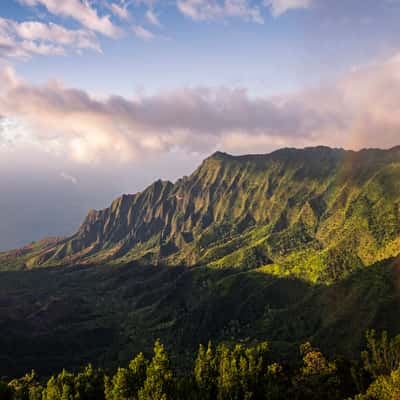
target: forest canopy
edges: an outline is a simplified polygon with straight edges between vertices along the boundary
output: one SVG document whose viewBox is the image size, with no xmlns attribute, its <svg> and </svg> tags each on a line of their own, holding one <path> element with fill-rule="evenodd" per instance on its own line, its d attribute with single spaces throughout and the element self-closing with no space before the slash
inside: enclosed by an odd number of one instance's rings
<svg viewBox="0 0 400 400">
<path fill-rule="evenodd" d="M 163 344 L 158 339 L 154 345 L 154 354 L 150 360 L 141 352 L 133 358 L 128 366 L 120 367 L 112 373 L 90 365 L 86 366 L 83 371 L 75 373 L 64 370 L 46 379 L 40 379 L 33 371 L 18 379 L 0 381 L 0 400 L 178 400 L 182 399 L 221 400 L 276 400 L 284 398 L 317 400 L 323 398 L 329 400 L 349 399 L 360 400 L 394 400 L 400 397 L 400 335 L 390 339 L 385 331 L 379 335 L 374 331 L 367 331 L 366 336 L 366 349 L 362 352 L 360 361 L 352 361 L 341 358 L 328 358 L 318 349 L 307 342 L 300 346 L 301 362 L 288 365 L 276 363 L 270 357 L 269 346 L 266 341 L 252 345 L 236 344 L 232 346 L 221 344 L 215 347 L 211 342 L 206 346 L 200 345 L 191 369 L 182 371 L 178 365 L 174 365 Z"/>
</svg>

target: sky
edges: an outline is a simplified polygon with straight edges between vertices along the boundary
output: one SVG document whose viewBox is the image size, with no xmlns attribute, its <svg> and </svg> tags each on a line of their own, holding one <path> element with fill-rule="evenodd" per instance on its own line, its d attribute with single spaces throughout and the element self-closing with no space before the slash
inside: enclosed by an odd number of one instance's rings
<svg viewBox="0 0 400 400">
<path fill-rule="evenodd" d="M 158 178 L 173 180 L 190 173 L 212 152 L 220 150 L 235 154 L 270 152 L 278 148 L 323 145 L 353 149 L 368 147 L 388 148 L 400 144 L 400 0 L 0 0 L 0 250 L 16 247 L 47 236 L 72 235 L 90 208 L 103 208 L 122 193 L 136 193 Z"/>
</svg>

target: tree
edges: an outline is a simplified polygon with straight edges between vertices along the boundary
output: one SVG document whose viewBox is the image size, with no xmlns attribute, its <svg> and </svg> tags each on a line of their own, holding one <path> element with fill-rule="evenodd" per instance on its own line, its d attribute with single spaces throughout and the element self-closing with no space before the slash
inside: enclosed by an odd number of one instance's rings
<svg viewBox="0 0 400 400">
<path fill-rule="evenodd" d="M 43 388 L 41 385 L 37 384 L 32 386 L 29 389 L 29 400 L 42 400 L 43 396 Z"/>
<path fill-rule="evenodd" d="M 400 334 L 390 340 L 386 331 L 382 332 L 380 338 L 377 338 L 375 330 L 366 331 L 367 349 L 362 353 L 362 357 L 364 364 L 364 368 L 375 378 L 381 375 L 388 375 L 393 371 L 400 367 Z"/>
<path fill-rule="evenodd" d="M 218 357 L 218 393 L 217 398 L 221 400 L 229 399 L 230 400 L 254 399 L 263 395 L 264 389 L 263 385 L 267 370 L 266 355 L 268 351 L 268 345 L 266 342 L 251 348 L 247 348 L 241 344 L 236 346 L 231 350 L 225 346 L 219 346 L 217 351 Z"/>
<path fill-rule="evenodd" d="M 172 399 L 173 392 L 174 380 L 170 361 L 164 347 L 158 339 L 154 346 L 154 355 L 151 362 L 147 368 L 146 377 L 143 388 L 139 392 L 139 400 L 168 400 Z"/>
<path fill-rule="evenodd" d="M 378 377 L 370 386 L 365 394 L 361 394 L 355 397 L 355 400 L 398 400 L 400 397 L 400 369 L 395 370 L 391 372 L 392 373 L 388 376 L 383 375 Z"/>
<path fill-rule="evenodd" d="M 74 375 L 64 370 L 56 376 L 51 377 L 47 383 L 46 387 L 43 391 L 43 400 L 74 400 Z"/>
<path fill-rule="evenodd" d="M 288 392 L 289 386 L 289 382 L 287 378 L 283 372 L 283 367 L 277 363 L 273 363 L 268 366 L 266 376 L 263 376 L 264 380 L 264 384 L 262 386 L 263 394 L 263 398 L 270 400 L 280 400 L 284 397 L 284 393 Z"/>
<path fill-rule="evenodd" d="M 130 389 L 128 371 L 126 368 L 119 368 L 111 380 L 109 377 L 105 382 L 105 394 L 107 400 L 128 400 L 132 398 L 133 394 Z"/>
<path fill-rule="evenodd" d="M 137 399 L 137 394 L 143 386 L 147 376 L 148 361 L 145 357 L 143 353 L 139 353 L 129 364 L 130 380 L 130 384 L 133 392 L 135 393 Z"/>
<path fill-rule="evenodd" d="M 209 342 L 206 351 L 203 345 L 199 345 L 199 349 L 195 363 L 194 370 L 194 375 L 196 384 L 199 391 L 200 397 L 205 400 L 212 400 L 216 398 L 217 392 L 217 379 L 218 375 L 217 362 L 216 357 L 213 351 L 211 342 Z"/>
<path fill-rule="evenodd" d="M 294 397 L 298 399 L 319 399 L 323 398 L 330 399 L 340 399 L 340 380 L 337 374 L 337 369 L 335 363 L 328 361 L 320 351 L 307 342 L 300 346 L 300 351 L 303 356 L 303 365 L 300 369 L 299 373 L 293 378 L 294 393 Z"/>
<path fill-rule="evenodd" d="M 31 373 L 26 375 L 21 378 L 12 380 L 8 385 L 13 388 L 14 393 L 13 400 L 41 400 L 42 396 L 42 392 L 43 388 L 36 380 L 36 376 L 35 371 L 31 371 Z"/>
<path fill-rule="evenodd" d="M 218 373 L 219 373 L 218 380 L 218 393 L 217 400 L 228 400 L 239 399 L 241 395 L 241 384 L 240 380 L 239 371 L 238 361 L 233 355 L 231 350 L 226 346 L 222 345 L 218 347 L 219 368 Z M 236 352 L 240 351 L 240 349 L 236 349 Z"/>
<path fill-rule="evenodd" d="M 93 368 L 92 364 L 89 364 L 84 371 L 78 374 L 75 378 L 75 396 L 74 400 L 104 400 L 105 396 L 104 393 L 105 389 L 104 380 L 104 374 L 102 370 Z"/>
<path fill-rule="evenodd" d="M 128 368 L 119 368 L 112 379 L 107 378 L 105 386 L 106 398 L 108 400 L 126 400 L 137 399 L 139 390 L 143 387 L 144 382 L 146 378 L 146 371 L 148 363 L 142 352 L 136 358 L 131 361 Z"/>
</svg>

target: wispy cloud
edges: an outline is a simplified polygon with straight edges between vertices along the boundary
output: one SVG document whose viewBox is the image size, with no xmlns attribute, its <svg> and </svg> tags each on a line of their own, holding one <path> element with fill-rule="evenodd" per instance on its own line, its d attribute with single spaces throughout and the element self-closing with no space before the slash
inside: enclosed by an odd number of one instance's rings
<svg viewBox="0 0 400 400">
<path fill-rule="evenodd" d="M 95 35 L 91 32 L 83 29 L 74 30 L 70 30 L 53 23 L 45 23 L 33 21 L 24 22 L 20 22 L 0 17 L 0 57 L 5 58 L 19 58 L 23 59 L 28 58 L 33 55 L 64 55 L 69 50 L 94 49 L 100 52 L 100 47 Z"/>
<path fill-rule="evenodd" d="M 156 38 L 156 35 L 147 29 L 142 26 L 138 25 L 132 27 L 132 30 L 137 37 L 144 40 L 152 40 Z"/>
<path fill-rule="evenodd" d="M 304 9 L 308 8 L 313 4 L 314 0 L 264 0 L 264 4 L 266 7 L 270 7 L 273 16 L 277 17 L 285 13 L 290 10 L 300 9 Z"/>
<path fill-rule="evenodd" d="M 151 24 L 152 25 L 160 27 L 161 25 L 159 18 L 154 12 L 153 10 L 149 9 L 146 13 L 145 15 L 147 22 Z"/>
<path fill-rule="evenodd" d="M 15 0 L 28 7 L 35 7 L 41 11 L 46 10 L 47 23 L 35 21 L 27 22 L 20 22 L 3 19 L 0 23 L 0 57 L 27 59 L 33 55 L 64 55 L 68 53 L 68 47 L 75 49 L 84 49 L 89 48 L 100 50 L 100 46 L 95 34 L 116 38 L 120 37 L 128 26 L 128 22 L 132 20 L 131 7 L 143 7 L 147 9 L 142 20 L 135 18 L 135 24 L 132 30 L 137 37 L 147 41 L 161 37 L 150 30 L 147 26 L 158 27 L 162 26 L 157 10 L 161 3 L 157 0 L 104 0 L 100 1 L 78 0 Z M 315 0 L 174 0 L 168 3 L 163 3 L 163 7 L 173 7 L 182 15 L 196 21 L 211 21 L 236 19 L 261 24 L 265 23 L 263 14 L 268 7 L 273 15 L 277 17 L 292 9 L 309 8 Z M 49 22 L 52 16 L 75 20 L 83 28 L 73 30 L 60 25 L 60 18 L 57 18 L 57 24 Z"/>
<path fill-rule="evenodd" d="M 100 16 L 97 10 L 93 7 L 91 3 L 87 1 L 73 0 L 18 0 L 23 4 L 30 6 L 36 6 L 40 5 L 45 7 L 49 13 L 59 16 L 71 18 L 75 20 L 88 29 L 110 37 L 116 37 L 121 34 L 121 29 L 112 23 L 109 15 Z"/>
<path fill-rule="evenodd" d="M 115 15 L 122 20 L 129 20 L 131 19 L 131 15 L 126 4 L 124 5 L 120 5 L 116 3 L 111 3 L 110 5 L 109 3 L 109 8 L 114 15 Z"/>
<path fill-rule="evenodd" d="M 216 20 L 220 19 L 237 18 L 258 23 L 263 23 L 264 20 L 261 14 L 259 6 L 251 4 L 249 0 L 225 0 L 221 1 L 215 0 L 177 0 L 177 6 L 179 11 L 186 16 L 194 20 L 200 21 L 209 20 Z"/>
<path fill-rule="evenodd" d="M 12 38 L 8 37 L 0 37 L 0 58 L 11 59 L 13 58 L 23 60 L 29 59 L 33 55 L 56 55 L 58 56 L 65 55 L 65 50 L 63 47 L 50 44 L 41 43 L 37 43 L 32 41 L 17 41 Z"/>
</svg>

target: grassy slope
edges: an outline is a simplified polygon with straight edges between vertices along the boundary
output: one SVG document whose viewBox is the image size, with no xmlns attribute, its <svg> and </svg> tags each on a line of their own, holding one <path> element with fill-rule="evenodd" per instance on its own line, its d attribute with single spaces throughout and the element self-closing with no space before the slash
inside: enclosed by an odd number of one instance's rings
<svg viewBox="0 0 400 400">
<path fill-rule="evenodd" d="M 118 198 L 109 209 L 91 212 L 76 234 L 72 238 L 48 240 L 0 256 L 0 279 L 0 374 L 19 374 L 34 367 L 45 373 L 64 367 L 77 368 L 90 361 L 110 368 L 126 363 L 138 350 L 149 350 L 155 338 L 159 337 L 184 359 L 200 342 L 268 339 L 279 357 L 293 357 L 300 342 L 311 340 L 328 352 L 356 356 L 364 331 L 371 327 L 399 332 L 400 323 L 397 317 L 399 280 L 397 256 L 399 252 L 400 150 L 351 152 L 318 148 L 303 151 L 285 150 L 266 156 L 233 157 L 219 153 L 208 159 L 192 175 L 173 184 L 159 181 L 140 194 Z M 203 265 L 203 267 L 160 267 L 161 264 Z M 63 264 L 60 268 L 32 268 L 38 265 Z M 101 267 L 89 266 L 96 261 Z"/>
<path fill-rule="evenodd" d="M 256 270 L 242 271 L 235 269 L 144 267 L 133 265 L 110 267 L 51 268 L 20 272 L 2 272 L 0 276 L 0 374 L 19 374 L 34 367 L 42 373 L 55 372 L 63 367 L 78 368 L 89 361 L 110 368 L 124 364 L 137 352 L 143 350 L 150 352 L 154 339 L 159 337 L 184 360 L 198 345 L 211 339 L 216 342 L 270 340 L 274 354 L 281 358 L 297 356 L 297 344 L 309 340 L 321 346 L 325 352 L 358 356 L 364 330 L 371 327 L 400 331 L 398 312 L 397 263 L 393 262 L 375 266 L 332 286 L 315 286 L 296 279 L 277 278 Z"/>
<path fill-rule="evenodd" d="M 303 150 L 285 149 L 268 155 L 234 157 L 219 152 L 209 158 L 189 177 L 185 177 L 174 184 L 158 181 L 143 192 L 135 195 L 124 195 L 105 210 L 91 212 L 76 234 L 57 245 L 44 248 L 38 247 L 18 261 L 18 265 L 34 266 L 79 263 L 125 263 L 135 260 L 143 264 L 202 265 L 218 268 L 237 267 L 251 269 L 265 266 L 270 273 L 280 276 L 290 275 L 315 283 L 334 283 L 358 269 L 397 255 L 400 251 L 400 220 L 399 215 L 400 193 L 400 148 L 389 150 L 366 150 L 358 153 L 326 148 L 312 148 Z M 7 266 L 0 255 L 0 267 Z"/>
</svg>

